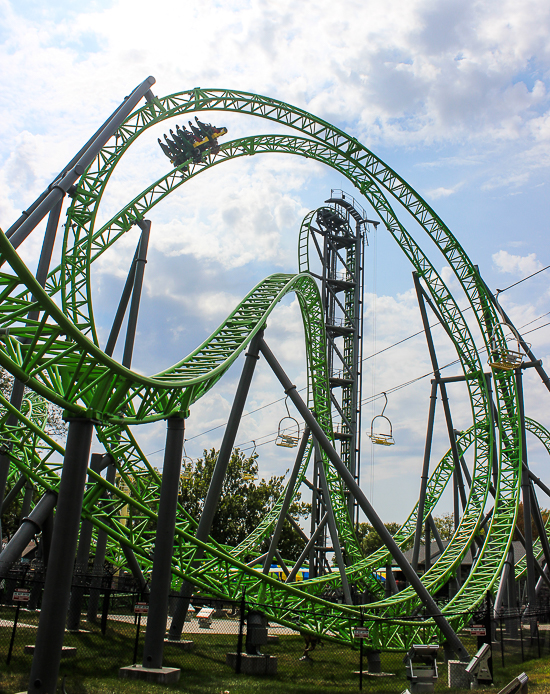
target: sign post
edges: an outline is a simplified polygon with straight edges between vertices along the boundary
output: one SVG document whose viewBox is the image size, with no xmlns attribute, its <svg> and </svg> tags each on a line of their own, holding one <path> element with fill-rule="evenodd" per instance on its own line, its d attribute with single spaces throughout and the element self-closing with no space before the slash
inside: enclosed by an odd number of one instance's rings
<svg viewBox="0 0 550 694">
<path fill-rule="evenodd" d="M 9 665 L 11 659 L 17 626 L 20 608 L 22 603 L 28 603 L 30 596 L 30 590 L 25 588 L 19 588 L 14 591 L 12 598 L 13 601 L 17 603 L 10 643 L 6 661 L 6 665 Z"/>
<path fill-rule="evenodd" d="M 360 638 L 360 653 L 359 676 L 359 690 L 362 691 L 363 675 L 363 639 L 369 637 L 369 632 L 368 628 L 364 627 L 363 616 L 362 609 L 361 612 L 361 617 L 360 626 L 354 628 L 354 638 Z"/>
<path fill-rule="evenodd" d="M 140 633 L 141 617 L 143 614 L 147 615 L 148 613 L 149 605 L 144 602 L 136 602 L 134 608 L 134 612 L 137 616 L 136 636 L 135 638 L 134 651 L 133 664 L 135 665 L 137 661 L 137 656 L 139 640 Z"/>
</svg>

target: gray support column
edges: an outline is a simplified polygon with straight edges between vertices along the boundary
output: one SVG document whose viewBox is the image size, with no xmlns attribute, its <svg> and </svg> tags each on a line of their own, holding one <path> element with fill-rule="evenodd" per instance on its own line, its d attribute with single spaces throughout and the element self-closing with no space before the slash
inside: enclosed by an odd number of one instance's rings
<svg viewBox="0 0 550 694">
<path fill-rule="evenodd" d="M 122 364 L 128 368 L 132 361 L 132 357 L 135 339 L 141 294 L 147 254 L 151 225 L 150 220 L 143 220 L 138 223 L 142 231 L 135 267 L 135 276 L 131 302 L 130 307 L 124 351 Z"/>
<path fill-rule="evenodd" d="M 427 611 L 461 660 L 469 660 L 469 654 L 453 629 L 437 606 L 433 598 L 427 590 L 405 557 L 402 552 L 347 468 L 342 462 L 319 424 L 276 359 L 263 339 L 259 348 L 283 387 L 285 393 L 290 397 L 306 423 L 310 426 L 313 435 L 317 440 L 341 477 L 350 490 L 355 496 L 359 505 L 403 572 L 424 605 Z"/>
<path fill-rule="evenodd" d="M 311 501 L 310 536 L 314 536 L 319 537 L 319 533 L 316 533 L 316 527 L 318 522 L 319 512 L 318 471 L 318 462 L 314 454 L 312 469 L 313 473 L 312 478 L 313 482 L 311 486 L 311 493 L 312 491 Z M 314 543 L 310 545 L 309 564 L 309 577 L 313 578 L 317 576 L 317 553 L 315 549 L 315 545 Z"/>
<path fill-rule="evenodd" d="M 431 514 L 428 516 L 428 520 L 432 534 L 437 543 L 440 554 L 444 553 L 444 547 L 438 530 L 433 518 Z"/>
<path fill-rule="evenodd" d="M 92 162 L 103 147 L 131 112 L 140 100 L 155 82 L 154 77 L 149 77 L 136 87 L 106 123 L 101 130 L 81 155 L 79 159 L 59 176 L 41 197 L 25 220 L 18 224 L 17 229 L 10 228 L 6 234 L 14 248 L 18 247 L 28 236 L 53 207 L 61 201 L 69 189 Z"/>
<path fill-rule="evenodd" d="M 494 613 L 496 618 L 500 617 L 500 613 L 505 603 L 510 608 L 510 604 L 507 598 L 508 588 L 510 568 L 513 567 L 513 553 L 509 551 L 502 570 L 499 585 L 494 602 Z"/>
<path fill-rule="evenodd" d="M 292 583 L 306 558 L 309 556 L 311 548 L 314 547 L 316 541 L 323 529 L 328 518 L 328 513 L 325 512 L 313 534 L 309 540 L 297 561 L 295 563 L 285 582 L 286 583 Z"/>
<path fill-rule="evenodd" d="M 56 689 L 71 583 L 86 476 L 87 464 L 89 457 L 93 427 L 92 420 L 74 419 L 70 423 L 68 432 L 56 514 L 39 624 L 37 634 L 28 690 L 29 694 L 53 694 Z"/>
<path fill-rule="evenodd" d="M 389 583 L 390 595 L 395 594 L 399 592 L 395 578 L 392 570 L 391 563 L 386 563 L 386 583 Z"/>
<path fill-rule="evenodd" d="M 548 566 L 550 563 L 550 547 L 544 523 L 537 498 L 532 481 L 530 480 L 531 503 L 532 507 L 532 514 L 539 536 L 544 556 L 544 560 Z M 524 467 L 522 473 L 524 475 L 528 475 L 528 471 Z"/>
<path fill-rule="evenodd" d="M 70 600 L 67 624 L 67 629 L 73 631 L 79 630 L 84 592 L 84 583 L 88 569 L 91 542 L 93 531 L 93 525 L 90 520 L 83 518 L 81 522 L 80 534 L 73 577 L 73 583 Z M 109 464 L 110 457 L 95 453 L 91 455 L 90 469 L 99 474 L 105 466 Z M 90 483 L 90 477 L 88 474 L 88 483 Z"/>
<path fill-rule="evenodd" d="M 105 348 L 105 352 L 108 356 L 112 356 L 117 342 L 120 331 L 131 295 L 135 277 L 136 263 L 140 244 L 138 243 L 122 293 Z"/>
<path fill-rule="evenodd" d="M 435 412 L 437 397 L 437 383 L 433 380 L 432 382 L 427 430 L 424 454 L 423 467 L 421 477 L 421 485 L 419 498 L 413 549 L 412 566 L 415 571 L 417 570 L 422 531 L 425 502 L 428 481 L 429 469 Z"/>
<path fill-rule="evenodd" d="M 2 512 L 5 513 L 24 487 L 26 483 L 26 479 L 24 475 L 21 475 L 14 485 L 5 497 L 4 501 L 1 505 Z"/>
<path fill-rule="evenodd" d="M 431 565 L 431 547 L 430 526 L 429 521 L 426 521 L 425 526 L 425 556 L 424 569 L 425 573 L 428 571 Z"/>
<path fill-rule="evenodd" d="M 0 555 L 0 578 L 4 577 L 12 566 L 16 562 L 20 559 L 22 553 L 32 539 L 41 531 L 46 520 L 50 515 L 57 501 L 57 494 L 52 491 L 47 491 L 37 504 L 31 513 L 28 518 L 24 518 L 20 526 L 3 551 Z M 46 557 L 43 562 L 46 563 Z"/>
<path fill-rule="evenodd" d="M 44 566 L 46 569 L 49 561 L 52 541 L 54 521 L 55 517 L 53 508 L 46 517 L 42 525 L 42 534 L 41 536 L 43 561 Z"/>
<path fill-rule="evenodd" d="M 162 668 L 163 655 L 171 580 L 172 556 L 174 549 L 174 538 L 183 448 L 185 419 L 178 417 L 167 419 L 167 433 L 156 532 L 148 616 L 143 655 L 143 668 Z"/>
<path fill-rule="evenodd" d="M 518 399 L 518 403 L 522 449 L 522 473 L 521 480 L 524 523 L 525 553 L 527 572 L 527 580 L 526 585 L 527 593 L 528 613 L 536 610 L 535 571 L 534 563 L 536 562 L 533 551 L 533 543 L 531 523 L 531 498 L 530 493 L 531 489 L 529 476 L 525 469 L 528 468 L 526 436 L 524 413 L 524 401 L 523 394 L 522 373 L 520 369 L 515 370 Z M 529 619 L 530 631 L 533 637 L 536 633 L 536 617 Z"/>
<path fill-rule="evenodd" d="M 21 509 L 20 522 L 22 522 L 29 514 L 31 509 L 32 499 L 34 491 L 34 485 L 28 480 L 25 484 L 25 492 Z"/>
<path fill-rule="evenodd" d="M 346 573 L 346 569 L 343 557 L 338 534 L 338 530 L 331 500 L 324 467 L 318 442 L 315 440 L 315 450 L 318 461 L 318 468 L 325 509 L 328 514 L 327 522 L 332 541 L 335 558 L 340 574 L 345 602 L 352 605 L 352 600 Z"/>
<path fill-rule="evenodd" d="M 235 439 L 256 365 L 258 359 L 259 344 L 263 337 L 263 328 L 252 339 L 248 350 L 245 354 L 245 361 L 222 442 L 196 532 L 196 537 L 199 541 L 206 542 L 210 533 L 215 512 L 221 495 L 223 483 L 234 446 Z M 169 639 L 179 640 L 187 613 L 189 602 L 193 588 L 187 581 L 183 581 L 169 632 Z M 198 548 L 195 556 L 198 562 L 204 553 Z"/>
<path fill-rule="evenodd" d="M 99 603 L 101 582 L 104 571 L 104 566 L 107 542 L 107 532 L 101 529 L 97 533 L 94 561 L 92 570 L 94 575 L 88 603 L 87 619 L 94 622 L 97 618 L 97 614 Z M 116 468 L 111 458 L 106 475 L 106 481 L 114 485 L 116 474 Z M 108 503 L 103 501 L 104 505 Z"/>
<path fill-rule="evenodd" d="M 293 496 L 294 490 L 302 462 L 303 457 L 306 451 L 310 433 L 309 429 L 306 425 L 297 454 L 294 466 L 288 482 L 279 517 L 276 524 L 264 564 L 263 573 L 268 574 L 274 554 L 275 554 L 283 527 Z"/>
</svg>

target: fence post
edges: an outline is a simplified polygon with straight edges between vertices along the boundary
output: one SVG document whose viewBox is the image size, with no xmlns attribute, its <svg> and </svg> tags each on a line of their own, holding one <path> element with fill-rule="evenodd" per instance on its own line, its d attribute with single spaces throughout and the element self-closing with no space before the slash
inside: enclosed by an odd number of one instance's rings
<svg viewBox="0 0 550 694">
<path fill-rule="evenodd" d="M 240 608 L 240 612 L 239 629 L 237 649 L 236 664 L 236 668 L 235 670 L 236 674 L 240 674 L 241 670 L 241 663 L 242 653 L 243 639 L 244 625 L 246 604 L 245 599 L 245 591 L 243 591 Z"/>
<path fill-rule="evenodd" d="M 520 634 L 521 652 L 522 664 L 524 661 L 524 654 L 523 635 L 523 621 L 520 617 Z"/>
<path fill-rule="evenodd" d="M 501 615 L 500 620 L 500 630 L 501 650 L 501 657 L 502 665 L 503 669 L 505 667 L 504 652 L 503 631 L 503 619 Z"/>
<path fill-rule="evenodd" d="M 110 603 L 111 591 L 112 590 L 110 587 L 105 589 L 102 607 L 101 628 L 101 632 L 103 636 L 105 636 Z"/>
<path fill-rule="evenodd" d="M 11 658 L 14 642 L 17 627 L 20 608 L 21 603 L 18 601 L 17 605 L 14 618 L 14 622 L 12 631 L 8 653 L 6 661 L 6 665 L 9 665 Z"/>
<path fill-rule="evenodd" d="M 359 678 L 359 690 L 362 691 L 363 677 L 363 639 L 361 636 L 360 643 L 360 655 Z M 360 616 L 361 614 L 360 620 L 360 624 L 361 628 L 364 626 L 363 611 L 361 607 Z"/>
</svg>

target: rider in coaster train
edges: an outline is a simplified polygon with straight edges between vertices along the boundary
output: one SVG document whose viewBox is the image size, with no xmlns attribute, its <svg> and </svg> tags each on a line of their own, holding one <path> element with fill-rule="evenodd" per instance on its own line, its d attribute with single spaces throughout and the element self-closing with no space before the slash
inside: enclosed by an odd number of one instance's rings
<svg viewBox="0 0 550 694">
<path fill-rule="evenodd" d="M 201 131 L 193 125 L 191 121 L 188 121 L 191 130 L 195 137 L 195 142 L 200 142 L 204 139 L 205 135 L 202 135 Z"/>
</svg>

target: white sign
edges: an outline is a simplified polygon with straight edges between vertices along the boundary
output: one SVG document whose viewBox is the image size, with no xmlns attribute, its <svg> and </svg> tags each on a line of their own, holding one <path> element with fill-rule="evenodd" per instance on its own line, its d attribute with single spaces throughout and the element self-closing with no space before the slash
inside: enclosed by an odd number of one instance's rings
<svg viewBox="0 0 550 694">
<path fill-rule="evenodd" d="M 13 596 L 13 601 L 22 602 L 28 602 L 30 598 L 30 589 L 20 588 L 14 591 Z"/>
</svg>

